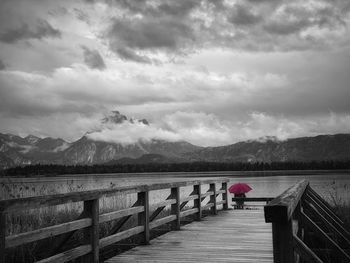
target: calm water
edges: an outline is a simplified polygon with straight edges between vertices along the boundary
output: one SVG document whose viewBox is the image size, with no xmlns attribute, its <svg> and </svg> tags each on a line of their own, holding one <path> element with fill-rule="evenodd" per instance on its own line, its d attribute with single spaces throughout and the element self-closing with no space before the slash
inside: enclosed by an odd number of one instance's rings
<svg viewBox="0 0 350 263">
<path fill-rule="evenodd" d="M 211 177 L 224 176 L 230 178 L 230 184 L 237 182 L 246 182 L 254 189 L 246 196 L 257 197 L 275 197 L 294 184 L 299 181 L 305 179 L 309 181 L 312 188 L 329 200 L 333 198 L 345 202 L 349 202 L 350 198 L 350 171 L 346 172 L 323 172 L 287 171 L 281 172 L 266 172 L 262 173 L 222 172 L 200 173 L 160 173 L 138 174 L 77 175 L 73 176 L 45 177 L 31 178 L 0 178 L 0 199 L 14 198 L 41 195 L 106 188 L 111 188 L 119 186 L 150 183 L 157 182 L 157 183 L 178 180 L 191 179 L 198 176 L 203 177 Z"/>
<path fill-rule="evenodd" d="M 248 196 L 253 197 L 273 197 L 277 196 L 290 187 L 301 180 L 305 179 L 309 181 L 312 188 L 321 195 L 329 201 L 334 201 L 331 199 L 336 199 L 336 201 L 346 202 L 350 202 L 350 173 L 344 174 L 329 173 L 331 174 L 311 175 L 278 176 L 254 177 L 237 177 L 231 178 L 230 183 L 241 182 L 246 182 L 254 189 L 246 195 Z"/>
</svg>

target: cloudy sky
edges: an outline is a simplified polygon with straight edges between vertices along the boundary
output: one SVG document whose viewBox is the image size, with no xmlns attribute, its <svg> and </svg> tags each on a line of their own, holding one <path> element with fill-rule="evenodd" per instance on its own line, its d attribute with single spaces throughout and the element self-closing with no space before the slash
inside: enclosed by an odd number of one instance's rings
<svg viewBox="0 0 350 263">
<path fill-rule="evenodd" d="M 151 123 L 151 131 L 141 125 L 132 128 L 133 135 L 154 134 L 174 140 L 185 140 L 200 145 L 221 145 L 268 135 L 283 138 L 350 132 L 350 2 L 346 0 L 246 0 L 242 1 L 166 0 L 152 1 L 142 0 L 71 1 L 1 0 L 0 8 L 0 131 L 22 135 L 33 134 L 41 136 L 61 137 L 69 141 L 78 139 L 87 131 L 96 129 L 104 115 L 115 109 L 130 117 L 145 118 Z M 124 127 L 114 127 L 118 133 L 111 132 L 111 137 L 130 132 L 130 124 Z"/>
</svg>

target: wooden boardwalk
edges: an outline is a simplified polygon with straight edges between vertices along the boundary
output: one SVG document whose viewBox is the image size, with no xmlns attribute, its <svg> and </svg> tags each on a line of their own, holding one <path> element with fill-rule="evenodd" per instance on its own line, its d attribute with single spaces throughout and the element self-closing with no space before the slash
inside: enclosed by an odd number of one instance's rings
<svg viewBox="0 0 350 263">
<path fill-rule="evenodd" d="M 147 262 L 205 262 L 250 262 L 273 263 L 273 255 L 272 230 L 271 224 L 264 223 L 264 211 L 260 209 L 258 210 L 232 210 L 220 211 L 217 216 L 209 216 L 202 219 L 202 221 L 197 221 L 184 226 L 178 231 L 173 231 L 154 239 L 150 241 L 150 245 L 139 246 L 106 261 L 108 263 Z"/>
</svg>

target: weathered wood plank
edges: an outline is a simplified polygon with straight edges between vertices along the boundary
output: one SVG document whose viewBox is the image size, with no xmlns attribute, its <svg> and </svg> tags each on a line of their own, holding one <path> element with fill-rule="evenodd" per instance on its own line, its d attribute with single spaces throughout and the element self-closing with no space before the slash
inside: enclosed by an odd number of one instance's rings
<svg viewBox="0 0 350 263">
<path fill-rule="evenodd" d="M 72 231 L 84 228 L 91 226 L 92 222 L 91 218 L 86 218 L 77 220 L 61 224 L 43 228 L 19 234 L 6 237 L 6 248 L 14 247 L 23 244 L 32 242 L 51 237 Z"/>
<path fill-rule="evenodd" d="M 50 246 L 50 248 L 47 252 L 45 257 L 49 257 L 58 253 L 60 250 L 69 240 L 74 234 L 76 232 L 80 230 L 76 230 L 74 231 L 68 232 L 56 238 L 57 240 L 53 242 Z M 86 218 L 87 216 L 83 211 L 77 218 L 76 220 L 78 220 Z"/>
<path fill-rule="evenodd" d="M 191 208 L 193 209 L 189 209 L 185 211 L 181 211 L 180 213 L 180 217 L 183 217 L 194 214 L 198 212 L 198 208 Z"/>
<path fill-rule="evenodd" d="M 210 208 L 214 206 L 214 204 L 213 203 L 209 203 L 207 204 L 203 206 L 202 205 L 202 210 L 205 210 Z"/>
<path fill-rule="evenodd" d="M 151 229 L 155 228 L 164 224 L 166 224 L 173 221 L 177 219 L 176 215 L 171 215 L 167 216 L 157 220 L 154 220 L 154 221 L 150 223 L 150 229 Z"/>
<path fill-rule="evenodd" d="M 217 207 L 219 205 L 225 204 L 228 202 L 225 200 L 220 200 L 222 201 L 217 201 L 216 203 Z"/>
<path fill-rule="evenodd" d="M 180 200 L 181 204 L 183 202 L 186 202 L 197 199 L 200 197 L 196 194 L 192 194 L 186 197 L 181 198 Z"/>
<path fill-rule="evenodd" d="M 144 230 L 144 226 L 138 226 L 133 228 L 132 228 L 107 237 L 100 239 L 99 244 L 100 248 L 102 248 L 117 242 L 143 232 Z"/>
<path fill-rule="evenodd" d="M 288 189 L 280 195 L 272 200 L 264 207 L 265 215 L 265 222 L 288 222 L 292 215 L 294 210 L 297 206 L 308 185 L 309 185 L 308 181 L 303 180 Z"/>
<path fill-rule="evenodd" d="M 92 251 L 91 245 L 89 244 L 85 245 L 83 245 L 73 249 L 63 252 L 48 258 L 38 261 L 35 262 L 37 263 L 61 263 L 70 261 L 76 258 L 80 257 L 89 253 Z"/>
<path fill-rule="evenodd" d="M 222 189 L 220 189 L 216 191 L 217 196 L 218 195 L 226 193 L 226 190 Z"/>
<path fill-rule="evenodd" d="M 102 213 L 99 217 L 99 222 L 102 223 L 114 220 L 127 216 L 132 215 L 143 212 L 144 211 L 144 207 L 142 206 L 134 206 L 136 207 L 132 207 L 103 214 Z"/>
<path fill-rule="evenodd" d="M 206 198 L 205 197 L 214 195 L 214 192 L 209 190 L 209 191 L 206 192 L 202 194 L 201 195 L 202 198 Z"/>
<path fill-rule="evenodd" d="M 250 262 L 269 263 L 273 263 L 272 250 L 272 244 L 271 225 L 264 222 L 264 216 L 261 210 L 227 210 L 221 212 L 216 216 L 210 216 L 203 218 L 201 222 L 196 222 L 183 226 L 181 231 L 170 232 L 155 239 L 151 240 L 150 245 L 146 247 L 139 246 L 106 261 L 106 263 L 137 262 L 152 263 L 161 263 L 165 262 L 169 263 L 182 262 L 182 263 L 215 262 L 221 263 L 226 262 L 231 262 L 246 263 Z"/>
<path fill-rule="evenodd" d="M 153 208 L 165 207 L 169 205 L 174 204 L 176 203 L 176 199 L 166 199 L 165 201 L 159 202 L 155 204 L 152 205 L 152 209 Z"/>
</svg>

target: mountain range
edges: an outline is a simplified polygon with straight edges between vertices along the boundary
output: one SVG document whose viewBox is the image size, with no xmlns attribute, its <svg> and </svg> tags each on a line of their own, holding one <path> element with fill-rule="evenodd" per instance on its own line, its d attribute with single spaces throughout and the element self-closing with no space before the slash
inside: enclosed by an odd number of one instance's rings
<svg viewBox="0 0 350 263">
<path fill-rule="evenodd" d="M 350 134 L 321 135 L 313 137 L 294 138 L 281 141 L 274 137 L 268 137 L 240 142 L 230 145 L 215 147 L 200 147 L 185 141 L 172 142 L 154 139 L 145 141 L 141 140 L 129 144 L 94 140 L 89 137 L 90 132 L 74 142 L 68 142 L 59 138 L 42 138 L 32 135 L 23 137 L 11 134 L 0 134 L 0 169 L 33 164 L 57 164 L 74 165 L 78 164 L 87 165 L 93 164 L 142 163 L 149 163 L 153 162 L 160 163 L 206 161 L 213 162 L 274 162 L 297 161 L 350 160 Z M 126 122 L 133 123 L 142 123 L 142 125 L 150 125 L 148 121 L 144 119 L 140 120 L 128 118 L 115 110 L 112 115 L 103 119 L 102 123 L 112 123 L 116 125 Z"/>
</svg>

